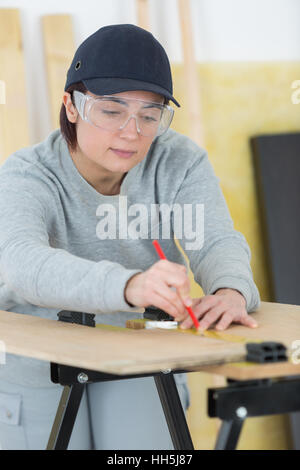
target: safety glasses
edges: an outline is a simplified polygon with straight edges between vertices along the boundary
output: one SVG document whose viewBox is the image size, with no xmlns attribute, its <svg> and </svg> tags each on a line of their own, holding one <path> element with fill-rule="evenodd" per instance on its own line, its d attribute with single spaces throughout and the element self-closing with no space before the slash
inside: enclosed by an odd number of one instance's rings
<svg viewBox="0 0 300 470">
<path fill-rule="evenodd" d="M 172 121 L 174 113 L 174 109 L 170 106 L 153 102 L 132 98 L 125 98 L 112 95 L 105 95 L 98 98 L 94 98 L 88 95 L 75 90 L 73 93 L 75 105 L 82 120 L 86 121 L 98 128 L 113 132 L 121 130 L 126 126 L 130 119 L 135 119 L 138 134 L 149 137 L 154 137 L 162 135 L 169 127 Z"/>
</svg>

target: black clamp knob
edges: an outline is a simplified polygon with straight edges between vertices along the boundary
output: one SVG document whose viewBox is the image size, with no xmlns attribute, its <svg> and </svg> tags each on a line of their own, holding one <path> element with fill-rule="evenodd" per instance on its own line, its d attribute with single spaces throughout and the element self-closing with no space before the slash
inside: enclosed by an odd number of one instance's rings
<svg viewBox="0 0 300 470">
<path fill-rule="evenodd" d="M 63 310 L 57 313 L 57 315 L 59 320 L 60 321 L 79 324 L 94 327 L 95 325 L 95 321 L 94 319 L 95 315 L 81 312 Z"/>
<path fill-rule="evenodd" d="M 168 314 L 164 311 L 160 309 L 148 307 L 145 310 L 143 317 L 146 319 L 154 321 L 174 321 L 174 318 Z"/>
<path fill-rule="evenodd" d="M 250 362 L 265 363 L 271 363 L 276 362 L 287 361 L 286 348 L 284 345 L 278 342 L 264 342 L 260 343 L 246 343 L 247 353 L 246 360 Z"/>
</svg>

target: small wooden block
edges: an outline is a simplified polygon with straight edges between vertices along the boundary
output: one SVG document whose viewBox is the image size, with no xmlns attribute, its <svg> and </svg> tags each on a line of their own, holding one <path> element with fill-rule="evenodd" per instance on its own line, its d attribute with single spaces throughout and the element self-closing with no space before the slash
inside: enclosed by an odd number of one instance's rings
<svg viewBox="0 0 300 470">
<path fill-rule="evenodd" d="M 130 320 L 127 320 L 126 323 L 126 328 L 135 329 L 145 329 L 145 327 L 146 319 L 134 319 Z"/>
</svg>

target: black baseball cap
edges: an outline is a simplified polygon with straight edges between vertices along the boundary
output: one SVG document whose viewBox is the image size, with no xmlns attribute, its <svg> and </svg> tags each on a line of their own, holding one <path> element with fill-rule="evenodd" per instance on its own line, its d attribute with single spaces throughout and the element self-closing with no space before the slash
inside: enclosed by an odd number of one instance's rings
<svg viewBox="0 0 300 470">
<path fill-rule="evenodd" d="M 83 82 L 87 89 L 91 92 L 98 95 L 111 94 L 134 90 L 148 91 L 160 94 L 172 101 L 180 108 L 180 105 L 173 96 L 173 88 L 171 70 L 168 57 L 164 49 L 151 33 L 137 26 L 130 24 L 119 24 L 102 27 L 86 39 L 77 49 L 67 74 L 65 92 L 70 85 L 79 82 Z"/>
</svg>

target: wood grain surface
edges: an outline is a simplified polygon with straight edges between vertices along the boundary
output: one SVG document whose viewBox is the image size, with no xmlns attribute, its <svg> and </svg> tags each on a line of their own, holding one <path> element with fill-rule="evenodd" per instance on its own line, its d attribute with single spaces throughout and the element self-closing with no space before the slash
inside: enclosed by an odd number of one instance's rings
<svg viewBox="0 0 300 470">
<path fill-rule="evenodd" d="M 244 345 L 237 343 L 227 343 L 223 341 L 206 338 L 196 334 L 183 334 L 177 331 L 137 330 L 122 330 L 111 328 L 94 328 L 78 325 L 64 323 L 32 316 L 0 311 L 0 336 L 6 347 L 6 352 L 74 366 L 112 373 L 118 373 L 123 374 L 156 371 L 168 368 L 176 368 L 213 363 L 221 363 L 227 360 L 242 360 L 244 356 Z"/>
<path fill-rule="evenodd" d="M 44 52 L 47 76 L 47 84 L 49 95 L 49 102 L 51 114 L 51 120 L 53 129 L 59 127 L 59 116 L 63 93 L 66 79 L 67 71 L 71 63 L 75 49 L 75 42 L 73 32 L 72 20 L 70 15 L 55 14 L 53 15 L 46 15 L 42 17 L 42 25 Z"/>
<path fill-rule="evenodd" d="M 172 330 L 133 330 L 107 326 L 103 328 L 94 328 L 71 324 L 10 312 L 0 311 L 0 338 L 5 344 L 6 352 L 64 364 L 117 374 L 143 373 L 168 369 L 204 370 L 214 373 L 222 373 L 216 368 L 217 364 L 245 362 L 245 342 L 256 340 L 268 340 L 284 342 L 290 352 L 292 342 L 300 337 L 300 306 L 295 306 L 262 302 L 262 306 L 254 315 L 259 324 L 258 328 L 252 329 L 235 324 L 219 336 L 207 337 L 191 331 L 187 332 Z M 268 368 L 258 364 L 235 367 L 243 378 L 247 378 L 247 371 L 260 370 L 264 367 L 272 376 L 300 374 L 300 365 L 288 363 L 268 364 Z M 213 367 L 200 368 L 213 365 Z"/>
<path fill-rule="evenodd" d="M 5 85 L 5 104 L 0 104 L 0 164 L 2 164 L 11 153 L 22 147 L 29 145 L 29 132 L 28 113 L 26 95 L 25 77 L 22 36 L 20 17 L 20 13 L 18 9 L 10 9 L 0 8 L 0 79 Z"/>
</svg>

